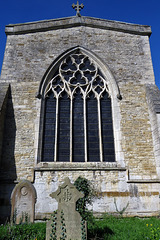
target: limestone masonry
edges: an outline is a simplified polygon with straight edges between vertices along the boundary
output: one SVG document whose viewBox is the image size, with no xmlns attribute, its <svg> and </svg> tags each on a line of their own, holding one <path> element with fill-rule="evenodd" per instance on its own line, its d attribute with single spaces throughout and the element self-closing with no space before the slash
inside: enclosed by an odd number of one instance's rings
<svg viewBox="0 0 160 240">
<path fill-rule="evenodd" d="M 89 180 L 94 187 L 97 194 L 91 207 L 96 215 L 105 212 L 116 213 L 115 200 L 119 211 L 129 204 L 124 214 L 128 216 L 159 216 L 160 172 L 160 92 L 155 83 L 149 41 L 151 30 L 150 26 L 145 26 L 88 17 L 77 17 L 72 17 L 29 23 L 10 25 L 6 26 L 7 39 L 0 81 L 0 204 L 1 222 L 10 217 L 11 211 L 11 194 L 15 186 L 23 180 L 29 181 L 34 186 L 37 196 L 37 200 L 35 204 L 35 220 L 49 218 L 52 212 L 57 209 L 58 204 L 55 199 L 51 198 L 50 194 L 56 191 L 63 182 L 65 177 L 69 177 L 72 184 L 80 176 L 84 177 Z M 105 87 L 110 97 L 113 129 L 115 161 L 88 161 L 83 160 L 79 162 L 59 162 L 52 159 L 48 162 L 42 160 L 44 144 L 45 110 L 44 103 L 46 96 L 47 86 L 60 68 L 62 69 L 58 76 L 63 77 L 63 67 L 70 63 L 68 59 L 72 59 L 72 67 L 68 71 L 80 80 L 87 79 L 88 74 L 92 75 L 94 65 L 100 79 L 105 79 L 106 83 Z M 82 70 L 80 65 L 73 64 L 75 55 L 79 57 L 83 56 L 84 65 L 90 64 L 90 70 Z M 84 143 L 86 151 L 89 145 L 86 130 L 90 127 L 84 124 Z M 100 121 L 102 117 L 99 113 L 98 118 L 97 132 L 100 128 Z M 70 136 L 70 150 L 75 140 Z M 78 82 L 75 89 L 84 89 Z M 84 110 L 83 122 L 88 121 Z M 77 76 L 74 72 L 73 65 L 77 67 Z M 90 97 L 86 94 L 86 107 Z M 57 127 L 60 120 L 55 116 Z M 53 151 L 60 146 L 55 143 Z M 95 95 L 99 103 L 102 98 Z M 102 153 L 102 147 L 100 143 L 100 157 Z M 73 124 L 70 119 L 70 132 Z M 55 137 L 58 130 L 55 126 Z M 73 111 L 75 106 L 73 96 Z M 99 89 L 103 88 L 98 83 Z M 97 113 L 101 112 L 98 107 Z M 83 74 L 83 78 L 78 77 Z M 103 138 L 103 129 L 101 133 Z"/>
</svg>

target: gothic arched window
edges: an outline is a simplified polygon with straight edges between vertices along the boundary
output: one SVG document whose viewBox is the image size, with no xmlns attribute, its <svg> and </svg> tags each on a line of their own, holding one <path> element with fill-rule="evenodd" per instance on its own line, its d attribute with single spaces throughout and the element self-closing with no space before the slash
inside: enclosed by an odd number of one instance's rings
<svg viewBox="0 0 160 240">
<path fill-rule="evenodd" d="M 111 99 L 106 81 L 101 71 L 98 67 L 95 62 L 90 59 L 90 58 L 79 50 L 77 52 L 73 53 L 64 59 L 59 65 L 56 71 L 53 75 L 51 79 L 47 84 L 44 94 L 44 114 L 43 125 L 42 152 L 41 161 L 45 162 L 49 162 L 53 161 L 58 162 L 111 162 L 115 161 L 114 140 L 113 133 L 112 118 Z"/>
</svg>

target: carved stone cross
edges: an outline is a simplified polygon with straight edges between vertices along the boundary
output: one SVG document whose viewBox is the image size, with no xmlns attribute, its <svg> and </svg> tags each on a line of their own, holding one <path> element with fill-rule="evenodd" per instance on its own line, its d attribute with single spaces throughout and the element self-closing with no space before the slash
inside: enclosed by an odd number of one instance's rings
<svg viewBox="0 0 160 240">
<path fill-rule="evenodd" d="M 84 8 L 84 5 L 83 4 L 79 4 L 78 0 L 77 3 L 78 4 L 74 4 L 73 2 L 72 7 L 72 8 L 76 10 L 77 11 L 76 16 L 80 17 L 81 16 L 80 11 L 80 10 Z"/>
<path fill-rule="evenodd" d="M 58 203 L 58 209 L 61 209 L 63 206 L 63 211 L 68 211 L 68 209 L 70 206 L 71 204 L 71 211 L 76 208 L 76 202 L 78 199 L 83 197 L 84 195 L 83 193 L 78 191 L 74 185 L 72 184 L 71 183 L 69 178 L 65 178 L 64 181 L 64 183 L 60 186 L 59 187 L 55 193 L 50 194 L 51 197 L 56 199 Z M 64 209 L 65 208 L 67 209 Z"/>
<path fill-rule="evenodd" d="M 86 240 L 86 225 L 85 221 L 83 221 L 80 215 L 76 210 L 76 201 L 80 198 L 84 197 L 83 193 L 78 191 L 75 186 L 71 183 L 69 178 L 65 178 L 64 183 L 60 186 L 56 192 L 50 194 L 51 197 L 56 199 L 58 203 L 58 209 L 57 211 L 52 218 L 47 224 L 46 233 L 46 240 L 51 240 L 50 236 L 52 235 L 53 239 L 60 239 L 71 240 L 69 239 L 78 240 L 84 239 Z"/>
</svg>

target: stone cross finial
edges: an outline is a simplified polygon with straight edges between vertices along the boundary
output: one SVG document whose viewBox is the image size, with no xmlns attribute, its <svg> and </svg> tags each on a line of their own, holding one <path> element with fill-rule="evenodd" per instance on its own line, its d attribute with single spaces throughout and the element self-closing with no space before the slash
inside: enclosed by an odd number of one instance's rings
<svg viewBox="0 0 160 240">
<path fill-rule="evenodd" d="M 78 0 L 77 3 L 78 4 L 74 4 L 73 2 L 72 7 L 72 8 L 76 10 L 77 11 L 76 16 L 80 17 L 81 16 L 80 11 L 80 10 L 84 8 L 84 5 L 83 4 L 79 4 Z"/>
</svg>

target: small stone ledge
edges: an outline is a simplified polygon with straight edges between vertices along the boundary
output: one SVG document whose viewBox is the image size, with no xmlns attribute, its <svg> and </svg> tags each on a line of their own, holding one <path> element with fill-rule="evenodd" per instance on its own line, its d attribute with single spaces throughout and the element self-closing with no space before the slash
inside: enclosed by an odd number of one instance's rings
<svg viewBox="0 0 160 240">
<path fill-rule="evenodd" d="M 51 162 L 46 162 L 44 163 L 42 162 L 38 164 L 37 165 L 34 169 L 34 171 L 126 171 L 126 168 L 124 167 L 117 166 L 117 163 L 113 162 L 101 163 L 78 163 L 80 162 L 72 163 L 59 163 L 55 162 L 49 163 Z"/>
<path fill-rule="evenodd" d="M 138 184 L 145 183 L 160 183 L 160 179 L 131 179 L 133 180 L 128 180 L 127 183 L 140 183 Z"/>
<path fill-rule="evenodd" d="M 111 30 L 122 32 L 125 32 L 133 34 L 142 35 L 146 35 L 150 36 L 151 34 L 151 27 L 146 25 L 141 25 L 128 23 L 102 19 L 90 17 L 78 17 L 75 16 L 71 17 L 63 18 L 48 20 L 33 22 L 18 24 L 11 24 L 6 26 L 5 31 L 7 35 L 14 35 L 21 34 L 38 32 L 42 32 L 57 29 L 71 28 L 72 27 L 85 26 L 102 29 Z"/>
</svg>

